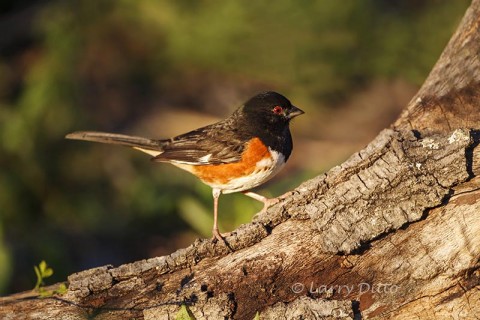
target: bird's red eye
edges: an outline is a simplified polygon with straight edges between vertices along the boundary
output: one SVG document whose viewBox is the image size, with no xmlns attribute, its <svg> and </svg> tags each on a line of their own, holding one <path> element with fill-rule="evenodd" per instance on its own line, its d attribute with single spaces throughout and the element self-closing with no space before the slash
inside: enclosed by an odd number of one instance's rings
<svg viewBox="0 0 480 320">
<path fill-rule="evenodd" d="M 277 114 L 279 115 L 283 113 L 283 108 L 280 106 L 275 106 L 273 109 L 273 113 Z"/>
</svg>

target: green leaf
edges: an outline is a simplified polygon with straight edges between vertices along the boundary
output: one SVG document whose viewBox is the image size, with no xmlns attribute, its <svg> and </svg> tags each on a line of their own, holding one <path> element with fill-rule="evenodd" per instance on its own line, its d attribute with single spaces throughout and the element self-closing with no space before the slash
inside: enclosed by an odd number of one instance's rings
<svg viewBox="0 0 480 320">
<path fill-rule="evenodd" d="M 182 305 L 177 313 L 175 317 L 175 320 L 195 320 L 195 318 L 188 308 L 187 307 L 186 305 Z"/>
<path fill-rule="evenodd" d="M 34 270 L 37 278 L 37 283 L 39 279 L 41 281 L 42 278 L 40 269 L 36 266 L 34 266 Z"/>
<path fill-rule="evenodd" d="M 56 288 L 55 293 L 61 295 L 66 293 L 68 289 L 67 288 L 66 284 L 65 283 L 61 283 L 57 289 Z"/>
<path fill-rule="evenodd" d="M 53 273 L 53 269 L 49 267 L 48 267 L 47 263 L 43 260 L 42 260 L 39 265 L 40 275 L 41 273 L 42 278 L 45 278 L 50 277 Z"/>
<path fill-rule="evenodd" d="M 34 289 L 34 290 L 38 290 L 42 283 L 42 277 L 40 269 L 36 266 L 34 266 L 34 270 L 37 278 L 36 283 Z"/>
<path fill-rule="evenodd" d="M 35 290 L 39 291 L 40 295 L 41 296 L 45 296 L 46 293 L 44 289 L 41 288 L 42 285 L 44 285 L 44 279 L 49 277 L 53 275 L 53 269 L 49 267 L 48 266 L 47 264 L 43 259 L 39 264 L 38 266 L 34 266 L 34 270 L 37 278 L 36 283 L 34 289 Z M 54 293 L 52 292 L 51 291 L 50 295 Z"/>
<path fill-rule="evenodd" d="M 53 276 L 53 269 L 48 267 L 44 270 L 43 274 L 43 278 L 46 278 L 51 276 L 52 274 Z"/>
<path fill-rule="evenodd" d="M 39 291 L 39 295 L 41 299 L 42 298 L 51 297 L 52 296 L 54 292 L 50 290 L 46 290 L 46 289 L 41 287 L 38 291 Z"/>
<path fill-rule="evenodd" d="M 253 320 L 260 320 L 259 312 L 257 311 L 255 316 Z"/>
<path fill-rule="evenodd" d="M 39 265 L 40 274 L 43 275 L 45 271 L 45 270 L 47 267 L 47 263 L 43 260 L 42 260 Z"/>
</svg>

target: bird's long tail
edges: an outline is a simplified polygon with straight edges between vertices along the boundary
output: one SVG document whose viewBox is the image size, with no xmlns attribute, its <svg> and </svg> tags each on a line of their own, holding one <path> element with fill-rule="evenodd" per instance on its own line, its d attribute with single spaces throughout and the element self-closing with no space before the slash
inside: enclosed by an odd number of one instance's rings
<svg viewBox="0 0 480 320">
<path fill-rule="evenodd" d="M 155 156 L 163 152 L 163 148 L 162 147 L 165 143 L 165 141 L 146 138 L 136 136 L 132 136 L 120 134 L 108 133 L 102 132 L 82 131 L 81 131 L 68 134 L 64 137 L 67 139 L 80 140 L 96 142 L 110 144 L 114 144 L 132 147 L 136 149 L 149 154 Z"/>
</svg>

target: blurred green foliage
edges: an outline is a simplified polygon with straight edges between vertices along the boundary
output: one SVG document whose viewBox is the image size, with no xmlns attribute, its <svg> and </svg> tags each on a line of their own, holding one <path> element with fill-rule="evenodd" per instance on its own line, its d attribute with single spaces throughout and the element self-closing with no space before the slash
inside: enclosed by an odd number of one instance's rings
<svg viewBox="0 0 480 320">
<path fill-rule="evenodd" d="M 62 136 L 78 128 L 130 133 L 136 121 L 156 112 L 181 105 L 226 115 L 224 111 L 211 109 L 188 97 L 199 93 L 190 87 L 210 81 L 221 84 L 226 80 L 251 83 L 251 88 L 264 87 L 277 88 L 303 102 L 302 107 L 315 114 L 314 106 L 333 105 L 353 90 L 360 90 L 366 82 L 379 78 L 403 78 L 420 85 L 445 45 L 470 1 L 389 1 L 385 0 L 347 1 L 298 1 L 288 0 L 272 2 L 165 0 L 128 1 L 124 0 L 52 1 L 36 7 L 27 45 L 9 48 L 0 57 L 0 293 L 29 289 L 34 282 L 30 271 L 35 262 L 45 258 L 55 269 L 56 281 L 61 281 L 71 272 L 108 263 L 117 264 L 168 252 L 185 243 L 180 235 L 191 227 L 203 236 L 210 236 L 212 199 L 209 188 L 179 170 L 163 165 L 152 167 L 147 158 L 127 150 L 67 141 Z M 221 196 L 220 205 L 220 222 L 226 231 L 250 220 L 252 214 L 262 207 L 241 195 Z M 271 194 L 280 194 L 314 173 L 302 173 L 271 187 Z"/>
</svg>

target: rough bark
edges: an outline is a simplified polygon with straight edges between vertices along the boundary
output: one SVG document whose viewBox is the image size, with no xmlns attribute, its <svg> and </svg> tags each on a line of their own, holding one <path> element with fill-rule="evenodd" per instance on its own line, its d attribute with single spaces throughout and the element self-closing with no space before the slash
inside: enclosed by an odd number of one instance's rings
<svg viewBox="0 0 480 320">
<path fill-rule="evenodd" d="M 116 267 L 106 266 L 71 275 L 68 279 L 68 292 L 64 295 L 41 299 L 28 292 L 0 299 L 0 317 L 7 319 L 27 318 L 44 319 L 119 319 L 124 318 L 147 319 L 174 319 L 183 303 L 197 319 L 253 319 L 258 311 L 261 319 L 357 319 L 361 318 L 428 319 L 450 318 L 471 319 L 480 314 L 480 167 L 480 86 L 480 0 L 475 0 L 423 86 L 391 128 L 383 131 L 364 149 L 353 155 L 343 164 L 299 186 L 283 201 L 239 228 L 227 239 L 229 247 L 207 240 L 201 240 L 168 256 L 154 258 Z"/>
</svg>

